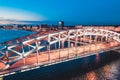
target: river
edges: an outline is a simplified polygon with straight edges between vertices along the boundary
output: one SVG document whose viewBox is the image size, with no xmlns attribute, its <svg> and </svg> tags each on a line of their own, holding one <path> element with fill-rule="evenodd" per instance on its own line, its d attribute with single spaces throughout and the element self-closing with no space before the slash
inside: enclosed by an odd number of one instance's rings
<svg viewBox="0 0 120 80">
<path fill-rule="evenodd" d="M 0 29 L 0 43 L 14 39 L 20 37 L 28 35 L 34 33 L 34 32 L 27 31 L 23 30 L 10 30 Z"/>
<path fill-rule="evenodd" d="M 71 70 L 70 72 L 66 73 L 63 75 L 59 77 L 55 78 L 55 80 L 120 80 L 120 53 L 119 53 L 115 51 L 110 51 L 110 52 L 98 54 L 93 57 L 85 58 L 83 64 L 77 69 Z"/>
</svg>

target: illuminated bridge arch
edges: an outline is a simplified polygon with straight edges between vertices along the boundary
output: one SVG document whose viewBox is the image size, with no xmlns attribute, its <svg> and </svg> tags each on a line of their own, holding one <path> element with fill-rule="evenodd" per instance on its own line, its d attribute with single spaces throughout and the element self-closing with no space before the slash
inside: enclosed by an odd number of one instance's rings
<svg viewBox="0 0 120 80">
<path fill-rule="evenodd" d="M 68 41 L 69 42 L 68 45 L 69 48 L 71 40 L 76 43 L 74 44 L 77 45 L 78 41 L 79 43 L 78 39 L 82 39 L 84 43 L 85 42 L 87 42 L 83 40 L 84 36 L 89 36 L 88 43 L 91 43 L 91 39 L 89 38 L 93 38 L 90 36 L 101 36 L 101 38 L 104 37 L 107 39 L 109 39 L 109 38 L 114 40 L 120 43 L 120 34 L 116 32 L 112 31 L 111 31 L 100 29 L 86 28 L 82 29 L 75 29 L 63 31 L 55 32 L 57 33 L 51 33 L 47 35 L 39 36 L 38 36 L 35 38 L 25 41 L 21 43 L 9 46 L 6 47 L 8 48 L 5 48 L 5 51 L 7 51 L 7 53 L 3 54 L 1 58 L 1 62 L 5 64 L 6 66 L 2 69 L 6 69 L 11 65 L 29 55 L 36 52 L 38 55 L 38 52 L 39 50 L 44 48 L 53 44 L 59 43 L 59 47 L 60 49 L 60 44 L 61 46 L 60 42 L 64 41 Z M 26 51 L 25 52 L 25 47 L 29 47 L 30 49 Z M 43 39 L 45 42 L 46 40 L 46 44 L 42 44 Z M 2 52 L 4 49 L 2 50 L 0 51 Z M 50 51 L 50 48 L 49 49 Z"/>
</svg>

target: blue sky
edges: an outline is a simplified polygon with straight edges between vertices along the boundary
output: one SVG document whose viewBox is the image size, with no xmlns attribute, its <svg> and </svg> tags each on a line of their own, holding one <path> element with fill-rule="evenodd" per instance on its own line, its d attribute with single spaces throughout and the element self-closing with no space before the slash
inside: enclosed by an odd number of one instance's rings
<svg viewBox="0 0 120 80">
<path fill-rule="evenodd" d="M 119 24 L 120 22 L 120 0 L 0 0 L 0 21 L 13 20 L 21 20 L 41 21 L 57 21 L 62 20 L 69 23 L 78 24 Z M 9 15 L 6 17 L 4 16 Z M 7 15 L 2 15 L 5 14 Z"/>
</svg>

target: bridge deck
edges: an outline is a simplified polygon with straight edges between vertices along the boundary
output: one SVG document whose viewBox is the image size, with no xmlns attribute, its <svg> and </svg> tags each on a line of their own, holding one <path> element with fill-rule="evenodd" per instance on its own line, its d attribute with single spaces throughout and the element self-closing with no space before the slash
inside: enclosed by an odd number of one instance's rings
<svg viewBox="0 0 120 80">
<path fill-rule="evenodd" d="M 77 48 L 75 47 L 60 49 L 60 59 L 59 56 L 59 52 L 58 48 L 57 50 L 51 50 L 50 53 L 50 60 L 48 60 L 48 51 L 42 52 L 39 53 L 38 58 L 39 58 L 38 60 L 39 64 L 36 64 L 37 62 L 36 54 L 34 53 L 25 58 L 21 60 L 20 60 L 11 66 L 10 67 L 9 69 L 1 72 L 0 73 L 1 74 L 14 71 L 17 70 L 21 70 L 22 68 L 25 69 L 23 68 L 28 68 L 32 66 L 41 65 L 53 62 L 59 61 L 64 59 L 68 59 L 68 50 L 69 52 L 69 58 L 75 57 L 77 55 L 85 55 L 89 53 L 90 54 L 89 52 L 96 51 L 98 52 L 99 51 L 103 49 L 106 49 L 110 47 L 108 46 L 112 47 L 117 46 L 120 44 L 115 42 L 111 44 L 108 43 L 104 44 L 104 43 L 90 44 L 92 45 L 88 44 L 85 46 L 78 46 Z M 1 62 L 0 64 L 0 67 L 4 66 Z M 23 60 L 24 61 L 25 59 L 25 66 L 24 64 Z"/>
</svg>

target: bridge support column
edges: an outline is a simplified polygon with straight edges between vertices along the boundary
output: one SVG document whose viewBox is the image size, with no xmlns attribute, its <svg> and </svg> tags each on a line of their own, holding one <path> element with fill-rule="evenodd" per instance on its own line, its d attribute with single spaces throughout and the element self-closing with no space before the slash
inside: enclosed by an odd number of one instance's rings
<svg viewBox="0 0 120 80">
<path fill-rule="evenodd" d="M 49 45 L 47 46 L 48 48 L 48 61 L 50 61 L 50 43 L 51 39 L 49 33 L 48 35 L 48 39 Z"/>
<path fill-rule="evenodd" d="M 81 44 L 80 44 L 82 49 L 81 50 L 83 54 L 84 50 L 83 48 L 85 47 L 83 47 L 84 45 L 83 37 L 84 36 L 79 37 L 80 42 L 81 40 Z"/>
<path fill-rule="evenodd" d="M 9 64 L 9 58 L 8 51 L 7 49 L 5 53 L 7 60 L 7 64 Z"/>
<path fill-rule="evenodd" d="M 74 43 L 70 43 L 70 46 L 73 47 L 76 45 Z"/>
<path fill-rule="evenodd" d="M 36 52 L 37 50 L 36 55 L 36 59 L 38 65 L 39 63 L 39 55 L 38 44 L 37 39 L 36 41 Z"/>
<path fill-rule="evenodd" d="M 103 36 L 101 36 L 101 50 L 103 47 L 102 48 L 103 45 Z"/>
<path fill-rule="evenodd" d="M 62 41 L 62 49 L 64 49 L 64 45 L 65 41 Z"/>
<path fill-rule="evenodd" d="M 89 49 L 89 53 L 91 50 L 91 46 L 92 48 L 91 44 L 92 46 L 92 35 L 90 35 L 90 42 Z"/>
<path fill-rule="evenodd" d="M 76 42 L 71 42 L 70 44 L 70 48 L 72 48 L 76 50 L 75 43 Z M 69 54 L 74 54 L 72 56 L 76 55 L 76 51 Z"/>
<path fill-rule="evenodd" d="M 57 49 L 57 43 L 54 44 L 55 50 Z"/>
<path fill-rule="evenodd" d="M 91 51 L 91 47 L 92 39 L 91 41 L 92 37 L 93 36 L 89 35 L 89 52 Z"/>
<path fill-rule="evenodd" d="M 24 47 L 22 43 L 22 51 L 23 63 L 24 67 L 26 65 L 25 61 L 26 63 L 24 55 L 25 51 L 24 53 Z"/>
<path fill-rule="evenodd" d="M 98 37 L 96 34 L 95 39 L 95 53 L 97 49 L 97 45 L 98 39 L 97 41 Z"/>
<path fill-rule="evenodd" d="M 59 43 L 59 60 L 61 56 L 61 45 L 60 38 L 61 40 L 60 34 L 59 32 L 59 39 L 58 37 L 59 41 L 58 39 Z"/>
<path fill-rule="evenodd" d="M 106 35 L 105 39 L 107 43 L 108 41 L 108 37 Z"/>
<path fill-rule="evenodd" d="M 78 48 L 77 50 L 78 44 L 78 31 L 76 29 L 76 37 L 75 44 L 76 52 L 75 56 L 79 55 L 78 54 Z"/>
<path fill-rule="evenodd" d="M 83 36 L 83 54 L 85 51 L 85 33 Z"/>
<path fill-rule="evenodd" d="M 70 55 L 70 32 L 68 32 L 68 57 L 67 55 L 68 59 Z"/>
<path fill-rule="evenodd" d="M 50 45 L 47 46 L 48 56 L 48 61 L 50 61 Z"/>
</svg>

